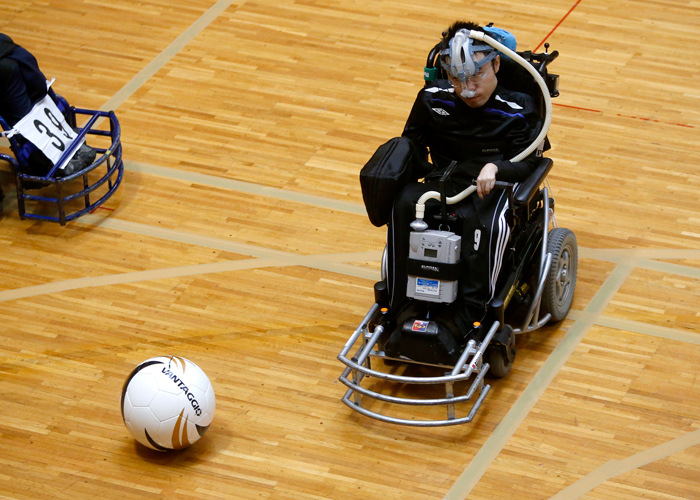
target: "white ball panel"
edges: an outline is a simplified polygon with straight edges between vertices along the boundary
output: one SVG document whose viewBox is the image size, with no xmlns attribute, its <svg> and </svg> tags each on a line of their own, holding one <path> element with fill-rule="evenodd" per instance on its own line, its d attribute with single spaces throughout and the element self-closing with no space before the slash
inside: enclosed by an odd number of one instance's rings
<svg viewBox="0 0 700 500">
<path fill-rule="evenodd" d="M 163 422 L 178 416 L 185 408 L 187 401 L 182 392 L 179 394 L 175 395 L 164 392 L 159 392 L 152 401 L 150 408 L 160 422 Z"/>
<path fill-rule="evenodd" d="M 139 372 L 131 380 L 127 389 L 127 394 L 133 407 L 147 407 L 159 391 L 159 389 L 155 379 L 151 374 Z"/>
<path fill-rule="evenodd" d="M 146 430 L 148 430 L 151 435 L 151 431 L 157 429 L 160 423 L 153 413 L 149 408 L 138 407 L 132 409 L 129 420 L 125 422 L 133 437 L 142 444 L 150 448 L 153 448 L 146 437 Z"/>
</svg>

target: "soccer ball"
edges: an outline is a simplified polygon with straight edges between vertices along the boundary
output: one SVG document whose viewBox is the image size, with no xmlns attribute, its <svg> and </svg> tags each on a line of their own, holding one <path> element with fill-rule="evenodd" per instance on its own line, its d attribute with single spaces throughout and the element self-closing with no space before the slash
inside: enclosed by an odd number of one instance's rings
<svg viewBox="0 0 700 500">
<path fill-rule="evenodd" d="M 149 359 L 138 365 L 127 378 L 123 386 L 121 398 L 121 410 L 123 420 L 128 430 L 137 441 L 154 450 L 164 451 L 181 449 L 189 446 L 198 440 L 206 432 L 212 421 L 215 409 L 215 394 L 210 381 L 204 372 L 194 363 L 184 358 L 175 356 L 164 356 Z"/>
</svg>

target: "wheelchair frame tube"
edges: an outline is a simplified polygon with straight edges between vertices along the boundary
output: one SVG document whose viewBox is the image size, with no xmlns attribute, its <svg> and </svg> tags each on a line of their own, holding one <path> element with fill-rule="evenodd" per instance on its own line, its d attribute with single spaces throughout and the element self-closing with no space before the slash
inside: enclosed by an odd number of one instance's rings
<svg viewBox="0 0 700 500">
<path fill-rule="evenodd" d="M 415 420 L 401 419 L 380 414 L 354 404 L 346 398 L 342 398 L 342 402 L 354 410 L 364 415 L 384 422 L 411 426 L 418 427 L 434 427 L 458 425 L 471 422 L 488 394 L 490 390 L 490 386 L 486 385 L 469 413 L 466 417 L 443 420 Z"/>
<path fill-rule="evenodd" d="M 548 247 L 549 217 L 549 196 L 547 187 L 543 187 L 543 227 L 542 246 L 540 256 L 540 275 L 538 281 L 538 285 L 530 308 L 520 330 L 515 330 L 515 333 L 522 333 L 540 328 L 549 321 L 551 315 L 547 314 L 544 318 L 540 319 L 539 314 L 541 307 L 541 301 L 542 295 L 551 264 L 552 255 L 547 251 Z"/>
<path fill-rule="evenodd" d="M 356 341 L 359 336 L 363 333 L 366 327 L 369 322 L 379 309 L 379 304 L 375 303 L 370 309 L 358 327 L 346 343 L 340 354 L 338 355 L 337 359 L 341 360 L 345 357 Z"/>
<path fill-rule="evenodd" d="M 343 348 L 337 358 L 347 366 L 339 378 L 348 389 L 341 399 L 347 406 L 369 417 L 387 422 L 405 425 L 430 427 L 452 425 L 471 422 L 484 400 L 490 389 L 490 385 L 484 385 L 484 377 L 490 368 L 490 364 L 482 362 L 484 353 L 501 323 L 495 321 L 477 349 L 475 340 L 469 341 L 450 374 L 439 377 L 407 377 L 380 372 L 364 365 L 384 330 L 383 326 L 378 325 L 370 335 L 366 331 L 368 323 L 378 310 L 379 305 L 375 303 Z M 396 397 L 374 392 L 360 385 L 365 376 L 373 377 L 385 380 L 410 384 L 445 384 L 446 397 L 434 399 L 417 399 Z M 412 406 L 445 406 L 447 410 L 447 419 L 439 420 L 411 420 L 395 418 L 369 410 L 362 406 L 362 395 L 384 402 Z M 481 390 L 467 417 L 455 418 L 455 405 L 471 400 L 477 389 Z M 466 395 L 454 397 L 454 382 L 469 379 L 476 371 L 477 373 Z M 363 342 L 352 359 L 347 359 L 347 354 L 362 334 Z M 470 354 L 472 356 L 465 370 Z M 347 378 L 352 372 L 352 380 Z M 354 402 L 350 399 L 354 395 Z"/>
</svg>

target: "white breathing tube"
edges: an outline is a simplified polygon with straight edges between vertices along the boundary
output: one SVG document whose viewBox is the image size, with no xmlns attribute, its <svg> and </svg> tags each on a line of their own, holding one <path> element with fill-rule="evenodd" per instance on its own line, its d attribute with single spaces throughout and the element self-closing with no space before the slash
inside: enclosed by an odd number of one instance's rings
<svg viewBox="0 0 700 500">
<path fill-rule="evenodd" d="M 469 36 L 470 38 L 483 41 L 510 57 L 517 62 L 531 74 L 541 89 L 545 105 L 545 119 L 541 130 L 539 134 L 527 148 L 509 160 L 512 162 L 520 161 L 532 153 L 545 138 L 551 124 L 552 114 L 552 105 L 549 90 L 544 80 L 537 70 L 527 61 L 514 51 L 482 32 L 476 31 L 470 31 Z M 425 204 L 428 200 L 433 199 L 440 201 L 440 193 L 436 191 L 430 191 L 423 194 L 419 199 L 416 205 L 416 218 L 420 220 L 418 226 L 427 228 L 427 224 L 422 223 L 425 211 Z M 451 205 L 457 203 L 476 191 L 476 186 L 470 186 L 460 193 L 452 197 L 446 198 L 446 204 Z"/>
</svg>

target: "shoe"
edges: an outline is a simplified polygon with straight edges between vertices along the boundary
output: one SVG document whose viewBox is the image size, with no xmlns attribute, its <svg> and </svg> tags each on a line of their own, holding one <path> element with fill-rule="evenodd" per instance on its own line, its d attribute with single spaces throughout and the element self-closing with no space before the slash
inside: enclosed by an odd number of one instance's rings
<svg viewBox="0 0 700 500">
<path fill-rule="evenodd" d="M 57 178 L 64 178 L 69 176 L 78 171 L 82 168 L 81 163 L 76 154 L 62 169 L 57 169 L 54 174 Z"/>
<path fill-rule="evenodd" d="M 96 155 L 96 150 L 89 146 L 84 142 L 79 149 L 76 155 L 80 160 L 83 164 L 83 168 L 91 165 L 95 161 Z"/>
<path fill-rule="evenodd" d="M 69 176 L 90 166 L 94 161 L 96 157 L 96 150 L 84 143 L 73 156 L 73 157 L 64 168 L 56 171 L 56 176 L 61 178 Z"/>
</svg>

